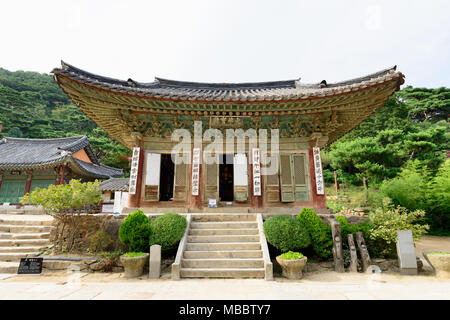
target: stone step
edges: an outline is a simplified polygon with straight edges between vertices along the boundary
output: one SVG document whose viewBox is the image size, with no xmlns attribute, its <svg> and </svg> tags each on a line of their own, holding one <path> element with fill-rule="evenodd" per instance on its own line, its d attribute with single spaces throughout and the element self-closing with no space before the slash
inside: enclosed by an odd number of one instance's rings
<svg viewBox="0 0 450 320">
<path fill-rule="evenodd" d="M 47 232 L 45 233 L 4 233 L 0 232 L 0 239 L 49 239 L 50 235 L 51 234 Z"/>
<path fill-rule="evenodd" d="M 188 236 L 188 243 L 206 243 L 237 242 L 259 242 L 259 235 L 217 235 L 205 236 L 191 235 L 193 236 Z"/>
<path fill-rule="evenodd" d="M 46 218 L 40 218 L 40 216 L 26 216 L 27 218 L 22 220 L 25 216 L 18 216 L 17 217 L 21 219 L 13 219 L 13 217 L 15 218 L 16 216 L 10 216 L 6 215 L 5 217 L 1 217 L 0 220 L 0 225 L 9 225 L 30 226 L 51 226 L 53 221 L 50 219 L 48 219 L 52 217 Z"/>
<path fill-rule="evenodd" d="M 48 239 L 6 239 L 8 240 L 3 239 L 1 240 L 0 241 L 0 247 L 10 247 L 31 246 L 45 246 L 43 247 L 50 245 L 50 243 Z"/>
<path fill-rule="evenodd" d="M 232 222 L 229 221 L 225 222 L 191 222 L 190 227 L 192 229 L 251 229 L 258 228 L 257 222 Z"/>
<path fill-rule="evenodd" d="M 186 268 L 264 268 L 264 261 L 262 258 L 258 259 L 244 258 L 235 258 L 229 259 L 226 258 L 222 259 L 182 259 L 181 267 Z"/>
<path fill-rule="evenodd" d="M 263 258 L 262 250 L 223 250 L 221 251 L 184 251 L 183 257 L 187 259 L 200 259 L 204 258 L 209 259 L 232 258 Z"/>
<path fill-rule="evenodd" d="M 256 228 L 252 229 L 190 229 L 189 235 L 207 236 L 210 235 L 255 235 L 259 233 L 259 230 Z"/>
<path fill-rule="evenodd" d="M 44 260 L 43 263 L 43 268 L 47 269 L 48 270 L 66 270 L 75 262 L 70 261 L 58 260 Z"/>
<path fill-rule="evenodd" d="M 46 245 L 44 246 L 9 246 L 1 247 L 0 245 L 0 254 L 3 253 L 14 253 L 33 252 L 40 252 L 49 246 Z"/>
<path fill-rule="evenodd" d="M 7 214 L 10 215 L 23 215 L 25 213 L 24 210 L 18 210 L 16 211 L 8 211 Z"/>
<path fill-rule="evenodd" d="M 259 242 L 236 242 L 214 243 L 189 243 L 189 241 L 186 245 L 186 251 L 209 251 L 232 250 L 261 250 L 261 246 Z"/>
<path fill-rule="evenodd" d="M 192 221 L 195 222 L 213 222 L 234 221 L 256 221 L 256 215 L 254 214 L 217 214 L 213 213 L 215 214 L 192 214 Z"/>
<path fill-rule="evenodd" d="M 264 268 L 180 268 L 180 276 L 185 278 L 189 277 L 194 278 L 264 278 L 265 274 Z"/>
<path fill-rule="evenodd" d="M 0 253 L 0 261 L 10 262 L 15 261 L 20 261 L 21 257 L 22 258 L 32 257 L 39 253 L 38 251 L 34 252 L 19 252 L 21 253 L 16 252 Z"/>
<path fill-rule="evenodd" d="M 62 271 L 66 270 L 71 266 L 73 262 L 69 261 L 44 260 L 42 265 L 43 269 L 57 271 Z M 20 262 L 20 258 L 18 261 L 14 261 L 10 262 L 0 261 L 0 273 L 10 273 L 17 274 L 18 269 Z"/>
<path fill-rule="evenodd" d="M 53 227 L 49 226 L 44 226 L 40 225 L 36 226 L 30 226 L 10 225 L 0 225 L 0 232 L 22 233 L 35 233 L 50 232 Z"/>
<path fill-rule="evenodd" d="M 19 265 L 19 262 L 6 262 L 0 261 L 0 273 L 9 274 L 17 274 L 18 269 Z"/>
</svg>

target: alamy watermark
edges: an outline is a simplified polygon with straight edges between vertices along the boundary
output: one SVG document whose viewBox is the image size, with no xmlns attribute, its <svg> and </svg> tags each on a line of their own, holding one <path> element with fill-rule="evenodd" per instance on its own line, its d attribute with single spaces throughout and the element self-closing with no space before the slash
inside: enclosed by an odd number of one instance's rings
<svg viewBox="0 0 450 320">
<path fill-rule="evenodd" d="M 252 150 L 259 149 L 261 161 L 261 175 L 273 175 L 278 173 L 279 137 L 279 129 L 270 129 L 270 147 L 269 149 L 268 129 L 259 129 L 257 133 L 256 130 L 251 128 L 247 130 L 239 129 L 225 129 L 225 140 L 222 131 L 212 128 L 207 130 L 203 133 L 201 121 L 194 121 L 194 138 L 188 129 L 175 129 L 171 137 L 172 142 L 179 142 L 172 149 L 172 161 L 176 164 L 191 164 L 191 155 L 192 141 L 195 148 L 201 149 L 205 142 L 209 143 L 204 147 L 203 152 L 202 162 L 207 165 L 224 163 L 222 155 L 246 154 L 247 149 L 250 156 L 246 158 L 250 165 L 251 159 Z M 225 156 L 225 163 L 233 164 L 235 160 Z"/>
</svg>

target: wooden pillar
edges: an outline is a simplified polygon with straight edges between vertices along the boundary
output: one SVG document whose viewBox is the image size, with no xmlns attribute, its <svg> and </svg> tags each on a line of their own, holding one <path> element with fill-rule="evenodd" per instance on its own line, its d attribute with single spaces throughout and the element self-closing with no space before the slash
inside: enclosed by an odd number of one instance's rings
<svg viewBox="0 0 450 320">
<path fill-rule="evenodd" d="M 62 168 L 62 170 L 59 184 L 64 184 L 64 178 L 66 166 L 65 164 Z"/>
<path fill-rule="evenodd" d="M 311 188 L 312 194 L 313 208 L 319 209 L 327 207 L 326 202 L 326 198 L 325 191 L 323 195 L 321 195 L 317 194 L 316 183 L 314 164 L 314 156 L 312 148 L 312 143 L 308 152 L 309 154 L 309 162 L 310 178 Z M 323 173 L 322 171 L 322 175 L 323 177 Z"/>
<path fill-rule="evenodd" d="M 24 195 L 28 194 L 30 192 L 32 179 L 32 173 L 31 173 L 27 175 L 27 179 L 25 189 Z"/>
<path fill-rule="evenodd" d="M 2 173 L 1 175 L 0 173 L 0 191 L 1 189 L 3 177 Z"/>
</svg>

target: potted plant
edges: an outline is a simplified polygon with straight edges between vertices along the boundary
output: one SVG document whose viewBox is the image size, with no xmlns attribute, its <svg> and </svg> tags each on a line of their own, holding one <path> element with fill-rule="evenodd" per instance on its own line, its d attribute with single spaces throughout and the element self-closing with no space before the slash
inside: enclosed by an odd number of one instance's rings
<svg viewBox="0 0 450 320">
<path fill-rule="evenodd" d="M 434 251 L 430 251 L 426 252 L 422 252 L 425 258 L 433 268 L 435 272 L 437 277 L 448 278 L 450 278 L 450 253 L 446 252 Z"/>
<path fill-rule="evenodd" d="M 302 271 L 305 266 L 307 261 L 307 257 L 300 253 L 296 252 L 289 251 L 280 255 L 276 257 L 277 262 L 279 263 L 282 268 L 282 275 L 289 279 L 302 279 Z"/>
<path fill-rule="evenodd" d="M 143 268 L 149 257 L 149 253 L 137 252 L 129 252 L 119 257 L 121 262 L 124 267 L 125 273 L 125 278 L 135 278 L 141 276 L 143 273 Z"/>
</svg>

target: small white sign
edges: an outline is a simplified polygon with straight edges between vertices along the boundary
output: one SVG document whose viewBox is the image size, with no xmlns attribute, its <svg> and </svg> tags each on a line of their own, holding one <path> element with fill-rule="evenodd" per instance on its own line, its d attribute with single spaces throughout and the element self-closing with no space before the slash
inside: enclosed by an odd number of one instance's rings
<svg viewBox="0 0 450 320">
<path fill-rule="evenodd" d="M 199 179 L 200 159 L 200 148 L 194 148 L 193 151 L 192 173 L 192 195 L 198 196 L 199 194 Z"/>
<path fill-rule="evenodd" d="M 217 208 L 217 200 L 215 199 L 209 199 L 208 203 L 208 207 L 211 208 Z"/>
<path fill-rule="evenodd" d="M 252 154 L 253 174 L 253 195 L 256 196 L 261 196 L 261 176 L 260 157 L 260 153 L 258 148 L 253 148 L 252 150 Z"/>
<path fill-rule="evenodd" d="M 139 157 L 140 153 L 140 149 L 139 147 L 135 147 L 134 149 L 133 147 L 133 153 L 131 166 L 130 175 L 129 190 L 129 194 L 135 195 L 134 194 L 136 193 L 136 189 L 138 173 Z"/>
<path fill-rule="evenodd" d="M 313 148 L 314 162 L 315 175 L 316 183 L 316 188 L 317 194 L 322 195 L 324 194 L 324 183 L 322 171 L 322 165 L 321 160 L 320 149 L 319 147 L 315 147 Z"/>
</svg>

